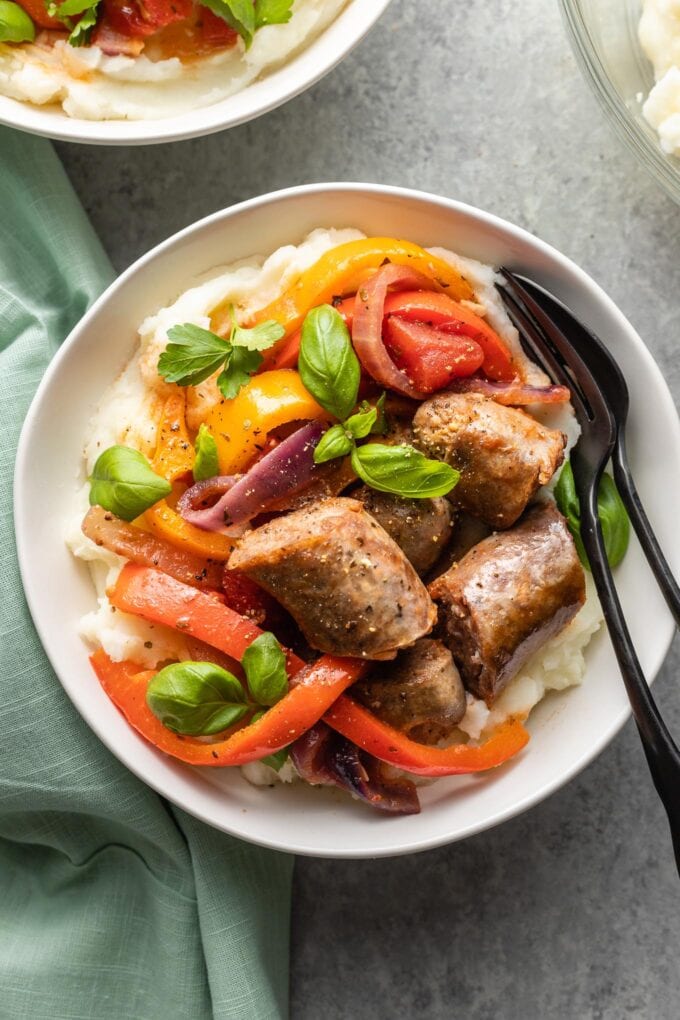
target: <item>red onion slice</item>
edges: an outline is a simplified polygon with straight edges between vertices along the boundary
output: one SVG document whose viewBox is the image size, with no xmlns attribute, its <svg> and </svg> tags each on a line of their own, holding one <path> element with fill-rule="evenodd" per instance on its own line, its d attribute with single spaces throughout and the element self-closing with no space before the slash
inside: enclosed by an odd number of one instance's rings
<svg viewBox="0 0 680 1020">
<path fill-rule="evenodd" d="M 198 483 L 185 492 L 178 504 L 178 510 L 184 519 L 202 529 L 233 536 L 242 533 L 243 525 L 286 495 L 294 493 L 309 483 L 315 470 L 314 450 L 325 430 L 324 423 L 314 421 L 300 428 L 253 465 L 245 475 L 235 477 L 223 476 Z M 198 504 L 221 492 L 220 498 L 213 506 L 200 508 Z"/>
<path fill-rule="evenodd" d="M 223 500 L 232 488 L 243 476 L 217 476 L 198 482 L 184 492 L 177 504 L 177 509 L 181 516 L 189 523 L 204 530 L 238 537 L 242 530 L 234 530 L 226 526 L 223 505 Z M 207 505 L 214 497 L 219 497 L 213 505 Z"/>
<path fill-rule="evenodd" d="M 428 396 L 415 388 L 404 372 L 397 367 L 390 357 L 382 339 L 382 330 L 384 314 L 384 306 L 388 288 L 433 290 L 437 285 L 425 275 L 411 268 L 390 263 L 378 270 L 357 292 L 352 330 L 352 341 L 357 355 L 365 371 L 384 387 L 414 399 L 421 400 Z"/>
<path fill-rule="evenodd" d="M 559 385 L 552 385 L 541 387 L 529 385 L 516 379 L 508 382 L 493 382 L 483 378 L 469 377 L 454 380 L 445 387 L 451 392 L 464 393 L 472 392 L 488 396 L 496 402 L 508 406 L 520 406 L 532 404 L 540 404 L 563 403 L 570 401 L 571 395 L 567 387 Z"/>
<path fill-rule="evenodd" d="M 393 814 L 419 814 L 420 806 L 417 791 L 413 782 L 405 777 L 388 777 L 381 762 L 329 728 L 325 723 L 319 722 L 291 745 L 290 754 L 296 769 L 303 780 L 313 785 L 323 785 L 336 786 L 349 791 L 376 809 Z"/>
</svg>

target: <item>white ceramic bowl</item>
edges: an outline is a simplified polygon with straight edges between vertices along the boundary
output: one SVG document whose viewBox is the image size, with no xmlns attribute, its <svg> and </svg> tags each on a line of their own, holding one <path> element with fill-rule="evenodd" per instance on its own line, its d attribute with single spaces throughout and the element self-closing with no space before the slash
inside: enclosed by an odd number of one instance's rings
<svg viewBox="0 0 680 1020">
<path fill-rule="evenodd" d="M 88 650 L 77 634 L 78 619 L 93 607 L 95 597 L 86 566 L 70 555 L 60 533 L 60 524 L 71 512 L 76 486 L 82 483 L 82 452 L 85 430 L 99 398 L 133 352 L 138 324 L 213 268 L 256 253 L 267 254 L 283 244 L 299 242 L 314 226 L 355 226 L 372 235 L 398 235 L 426 245 L 443 245 L 469 256 L 522 271 L 554 292 L 602 337 L 615 354 L 631 386 L 630 460 L 650 518 L 676 572 L 680 573 L 680 545 L 677 540 L 676 508 L 680 503 L 680 424 L 663 378 L 639 337 L 603 291 L 575 264 L 528 233 L 496 217 L 455 202 L 410 191 L 370 185 L 341 184 L 300 187 L 255 199 L 215 214 L 172 237 L 135 263 L 105 292 L 70 335 L 48 369 L 29 411 L 20 441 L 15 478 L 15 511 L 19 557 L 27 598 L 44 647 L 68 695 L 94 731 L 122 762 L 158 792 L 209 824 L 259 844 L 309 855 L 348 857 L 395 855 L 437 846 L 486 829 L 532 806 L 571 778 L 605 747 L 629 715 L 627 700 L 606 634 L 598 634 L 587 651 L 588 671 L 583 686 L 546 699 L 530 717 L 531 742 L 518 759 L 485 776 L 447 778 L 421 789 L 422 814 L 390 819 L 338 792 L 299 784 L 261 789 L 249 785 L 236 769 L 193 769 L 162 755 L 133 731 L 103 693 L 88 663 Z M 669 647 L 674 626 L 651 580 L 639 548 L 634 541 L 616 577 L 646 675 L 655 676 Z M 45 494 L 49 494 L 49 529 L 45 525 Z"/>
<path fill-rule="evenodd" d="M 0 123 L 26 131 L 55 139 L 82 143 L 116 145 L 148 144 L 174 141 L 210 134 L 251 120 L 273 109 L 307 89 L 331 70 L 360 42 L 387 7 L 391 0 L 351 0 L 346 8 L 312 43 L 283 65 L 235 94 L 215 104 L 168 118 L 136 121 L 117 120 L 95 121 L 68 117 L 59 106 L 39 107 L 0 95 Z"/>
</svg>

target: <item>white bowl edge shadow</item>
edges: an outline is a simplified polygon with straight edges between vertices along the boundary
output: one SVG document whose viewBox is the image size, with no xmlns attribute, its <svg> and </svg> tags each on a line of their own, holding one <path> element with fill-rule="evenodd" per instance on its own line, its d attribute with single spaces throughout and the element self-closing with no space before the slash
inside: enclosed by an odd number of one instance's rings
<svg viewBox="0 0 680 1020">
<path fill-rule="evenodd" d="M 673 507 L 680 499 L 680 421 L 660 371 L 637 334 L 602 290 L 575 264 L 522 229 L 461 203 L 404 189 L 358 184 L 321 184 L 293 188 L 251 200 L 212 215 L 178 233 L 138 260 L 102 295 L 68 337 L 47 370 L 28 413 L 19 443 L 15 474 L 15 518 L 20 569 L 30 610 L 46 652 L 69 697 L 95 733 L 129 769 L 162 795 L 212 826 L 260 845 L 307 855 L 346 858 L 388 856 L 428 849 L 478 833 L 529 808 L 572 778 L 606 746 L 629 716 L 628 702 L 609 641 L 601 631 L 587 652 L 588 673 L 582 686 L 547 699 L 531 716 L 532 741 L 518 759 L 485 776 L 448 778 L 421 789 L 422 814 L 389 819 L 342 795 L 298 785 L 265 789 L 251 787 L 236 770 L 194 770 L 157 752 L 130 728 L 97 684 L 87 660 L 89 651 L 76 632 L 79 617 L 95 605 L 87 569 L 70 555 L 58 530 L 45 528 L 39 496 L 49 491 L 53 497 L 51 520 L 63 525 L 82 470 L 82 446 L 87 424 L 100 396 L 131 355 L 139 322 L 213 269 L 247 255 L 266 255 L 283 243 L 298 242 L 314 226 L 356 226 L 371 234 L 404 236 L 426 245 L 445 245 L 463 254 L 519 269 L 554 292 L 612 348 L 632 388 L 628 445 L 636 480 L 650 517 L 674 570 L 680 573 L 680 547 L 674 539 Z M 656 676 L 670 645 L 674 626 L 635 540 L 616 577 L 646 676 Z M 50 583 L 60 577 L 60 600 L 50 596 Z M 78 389 L 67 385 L 79 373 Z M 661 472 L 664 492 L 655 481 Z M 185 266 L 196 266 L 190 279 Z"/>
<path fill-rule="evenodd" d="M 69 117 L 56 103 L 43 107 L 0 95 L 0 124 L 60 141 L 100 145 L 117 145 L 158 144 L 204 136 L 240 125 L 267 113 L 304 92 L 332 70 L 361 42 L 388 7 L 390 0 L 351 0 L 348 6 L 308 45 L 280 66 L 274 68 L 241 90 L 216 103 L 169 117 L 144 120 L 90 120 Z"/>
</svg>

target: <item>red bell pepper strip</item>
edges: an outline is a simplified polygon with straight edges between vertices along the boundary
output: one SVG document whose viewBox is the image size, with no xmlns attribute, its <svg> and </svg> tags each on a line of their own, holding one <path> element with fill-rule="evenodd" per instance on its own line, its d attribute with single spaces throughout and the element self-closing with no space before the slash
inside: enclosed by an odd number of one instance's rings
<svg viewBox="0 0 680 1020">
<path fill-rule="evenodd" d="M 297 329 L 289 337 L 285 337 L 271 348 L 263 353 L 263 361 L 258 369 L 258 373 L 276 368 L 293 368 L 297 367 L 301 337 L 301 329 Z M 345 322 L 351 333 L 356 296 L 354 295 L 333 301 L 333 305 Z"/>
<path fill-rule="evenodd" d="M 340 696 L 323 718 L 325 722 L 348 739 L 375 757 L 396 767 L 415 774 L 435 777 L 483 771 L 498 766 L 518 753 L 528 742 L 530 736 L 519 721 L 512 721 L 501 726 L 484 744 L 477 746 L 462 744 L 441 748 L 417 743 L 384 722 L 347 696 Z"/>
<path fill-rule="evenodd" d="M 262 633 L 260 628 L 227 606 L 218 595 L 197 590 L 157 570 L 128 563 L 121 572 L 114 586 L 108 593 L 111 604 L 117 609 L 140 616 L 151 622 L 163 624 L 207 643 L 240 662 L 246 648 Z M 297 656 L 288 650 L 286 663 L 290 674 L 296 673 L 305 663 Z"/>
<path fill-rule="evenodd" d="M 282 699 L 255 722 L 244 726 L 240 723 L 223 739 L 209 744 L 173 733 L 159 721 L 146 704 L 146 688 L 155 671 L 145 670 L 133 662 L 114 663 L 101 648 L 91 658 L 91 663 L 104 690 L 132 727 L 160 750 L 188 764 L 215 767 L 242 765 L 266 756 L 286 747 L 314 725 L 329 707 L 350 684 L 354 683 L 365 668 L 364 661 L 324 656 L 315 663 L 304 666 L 297 674 L 296 683 Z"/>
</svg>

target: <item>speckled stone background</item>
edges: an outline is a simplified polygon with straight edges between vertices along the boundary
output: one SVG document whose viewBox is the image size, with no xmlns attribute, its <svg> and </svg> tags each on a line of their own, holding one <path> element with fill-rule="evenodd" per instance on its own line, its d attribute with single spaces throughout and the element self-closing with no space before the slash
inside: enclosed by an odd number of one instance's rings
<svg viewBox="0 0 680 1020">
<path fill-rule="evenodd" d="M 254 123 L 202 140 L 148 148 L 112 149 L 59 145 L 60 155 L 117 268 L 122 269 L 158 241 L 205 214 L 253 195 L 296 183 L 327 180 L 365 180 L 413 186 L 470 202 L 525 226 L 575 259 L 602 284 L 645 338 L 680 402 L 680 211 L 615 138 L 572 59 L 555 0 L 394 0 L 385 17 L 353 54 L 310 92 Z M 292 962 L 292 1015 L 295 1020 L 387 1020 L 391 1018 L 538 1020 L 544 1018 L 675 1020 L 680 1014 L 680 891 L 663 814 L 652 787 L 634 728 L 630 723 L 598 761 L 562 791 L 521 817 L 466 842 L 410 858 L 359 862 L 298 860 L 294 900 Z M 679 655 L 677 646 L 655 689 L 665 713 L 680 733 Z"/>
</svg>

